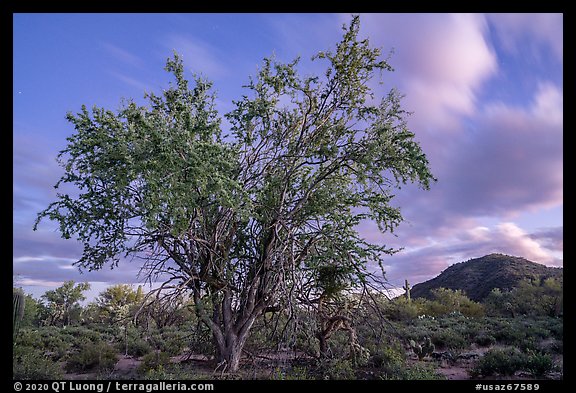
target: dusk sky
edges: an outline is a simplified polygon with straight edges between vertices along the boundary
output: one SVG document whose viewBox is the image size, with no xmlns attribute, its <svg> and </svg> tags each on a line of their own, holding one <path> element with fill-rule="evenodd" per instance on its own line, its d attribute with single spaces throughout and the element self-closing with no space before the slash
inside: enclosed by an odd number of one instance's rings
<svg viewBox="0 0 576 393">
<path fill-rule="evenodd" d="M 401 207 L 405 220 L 394 234 L 380 235 L 375 226 L 363 225 L 359 230 L 368 240 L 405 249 L 383 261 L 391 285 L 401 286 L 405 278 L 414 284 L 433 278 L 452 264 L 496 252 L 518 256 L 550 266 L 563 266 L 563 14 L 361 14 L 361 34 L 382 51 L 396 71 L 383 74 L 384 85 L 375 88 L 380 97 L 394 86 L 404 94 L 404 108 L 412 112 L 408 124 L 430 160 L 431 169 L 438 180 L 428 192 L 408 185 L 397 192 L 394 204 Z M 92 296 L 113 283 L 137 283 L 138 262 L 123 261 L 118 269 L 80 273 L 72 265 L 81 255 L 80 243 L 61 239 L 54 223 L 44 219 L 36 233 L 32 229 L 37 214 L 57 198 L 53 187 L 63 173 L 55 159 L 74 127 L 64 119 L 67 112 L 78 112 L 82 104 L 119 110 L 122 98 L 133 98 L 142 105 L 144 91 L 157 93 L 168 86 L 170 75 L 162 69 L 174 50 L 182 54 L 188 78 L 198 72 L 214 82 L 220 114 L 232 110 L 232 100 L 239 99 L 250 75 L 255 75 L 263 58 L 275 54 L 278 60 L 287 62 L 301 55 L 300 69 L 304 75 L 321 72 L 321 65 L 308 61 L 317 51 L 332 49 L 342 36 L 341 26 L 350 22 L 351 14 L 85 14 L 13 14 L 13 271 L 16 285 L 37 296 L 67 280 L 88 281 L 93 285 Z"/>
</svg>

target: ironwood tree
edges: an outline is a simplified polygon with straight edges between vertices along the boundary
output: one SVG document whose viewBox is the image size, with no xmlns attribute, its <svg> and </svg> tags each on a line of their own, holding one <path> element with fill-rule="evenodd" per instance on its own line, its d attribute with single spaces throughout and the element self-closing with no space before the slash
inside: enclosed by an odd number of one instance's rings
<svg viewBox="0 0 576 393">
<path fill-rule="evenodd" d="M 215 108 L 211 82 L 196 76 L 191 83 L 185 78 L 182 59 L 176 54 L 166 62 L 166 70 L 174 74 L 175 82 L 160 94 L 146 93 L 148 104 L 142 107 L 129 100 L 116 112 L 96 107 L 66 116 L 76 129 L 58 158 L 65 172 L 56 187 L 69 183 L 79 190 L 74 193 L 61 192 L 50 206 L 39 214 L 36 224 L 44 217 L 57 221 L 63 238 L 74 237 L 83 244 L 83 253 L 76 265 L 89 271 L 118 263 L 126 257 L 135 256 L 142 259 L 142 271 L 152 279 L 164 280 L 163 288 L 190 292 L 198 318 L 211 330 L 219 362 L 229 371 L 237 371 L 243 347 L 255 320 L 269 309 L 284 309 L 298 302 L 312 304 L 316 295 L 338 289 L 330 286 L 345 282 L 347 288 L 368 285 L 383 257 L 396 251 L 383 245 L 371 244 L 360 236 L 358 226 L 365 221 L 376 222 L 381 232 L 391 232 L 403 221 L 399 207 L 392 204 L 394 190 L 410 181 L 427 190 L 434 179 L 426 157 L 407 125 L 400 94 L 393 89 L 379 98 L 374 88 L 383 72 L 393 70 L 377 48 L 372 48 L 367 39 L 358 39 L 360 20 L 354 16 L 334 50 L 319 53 L 311 60 L 325 63 L 326 72 L 317 76 L 302 76 L 298 70 L 299 59 L 286 64 L 267 57 L 230 113 L 225 114 L 230 125 L 227 135 L 222 134 L 221 119 Z"/>
</svg>

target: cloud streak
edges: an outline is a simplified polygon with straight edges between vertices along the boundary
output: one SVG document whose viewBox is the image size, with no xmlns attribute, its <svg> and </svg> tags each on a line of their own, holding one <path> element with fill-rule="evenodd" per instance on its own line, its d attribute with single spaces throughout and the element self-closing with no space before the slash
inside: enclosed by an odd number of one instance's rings
<svg viewBox="0 0 576 393">
<path fill-rule="evenodd" d="M 218 49 L 207 43 L 195 37 L 184 34 L 172 34 L 167 36 L 163 42 L 164 46 L 171 51 L 174 50 L 182 55 L 185 65 L 195 73 L 202 74 L 210 78 L 219 78 L 227 76 L 231 72 Z"/>
<path fill-rule="evenodd" d="M 499 39 L 502 44 L 503 48 L 512 53 L 517 53 L 519 47 L 529 45 L 533 54 L 537 57 L 540 52 L 537 46 L 542 46 L 550 48 L 559 61 L 563 61 L 563 14 L 545 13 L 501 13 L 499 14 L 488 14 L 488 18 L 495 27 Z"/>
</svg>

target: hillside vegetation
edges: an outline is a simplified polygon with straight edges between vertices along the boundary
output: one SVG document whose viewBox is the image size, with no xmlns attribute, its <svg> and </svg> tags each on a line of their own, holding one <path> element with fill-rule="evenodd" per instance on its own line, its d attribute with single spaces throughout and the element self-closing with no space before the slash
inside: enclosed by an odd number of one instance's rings
<svg viewBox="0 0 576 393">
<path fill-rule="evenodd" d="M 460 289 L 437 288 L 430 290 L 430 298 L 402 296 L 392 299 L 376 293 L 367 294 L 372 301 L 362 303 L 354 296 L 349 296 L 334 322 L 342 324 L 322 336 L 327 347 L 323 355 L 320 346 L 317 315 L 304 308 L 299 308 L 290 313 L 285 310 L 270 310 L 260 317 L 243 353 L 239 371 L 227 372 L 217 361 L 210 331 L 200 323 L 191 299 L 159 292 L 146 294 L 142 289 L 123 285 L 112 286 L 86 306 L 81 306 L 82 293 L 89 285 L 69 282 L 37 299 L 25 294 L 18 288 L 14 288 L 14 312 L 13 379 L 296 379 L 402 379 L 563 379 L 563 310 L 562 277 L 542 277 L 521 280 L 509 290 L 494 288 L 480 303 L 471 299 Z"/>
<path fill-rule="evenodd" d="M 452 265 L 445 270 L 438 276 L 428 281 L 413 286 L 412 297 L 422 297 L 432 299 L 432 290 L 438 288 L 445 288 L 463 291 L 472 301 L 483 301 L 495 287 L 503 291 L 508 291 L 518 286 L 521 281 L 527 279 L 535 279 L 544 280 L 548 278 L 553 278 L 562 282 L 564 269 L 549 267 L 530 261 L 524 258 L 500 254 L 491 254 Z"/>
</svg>

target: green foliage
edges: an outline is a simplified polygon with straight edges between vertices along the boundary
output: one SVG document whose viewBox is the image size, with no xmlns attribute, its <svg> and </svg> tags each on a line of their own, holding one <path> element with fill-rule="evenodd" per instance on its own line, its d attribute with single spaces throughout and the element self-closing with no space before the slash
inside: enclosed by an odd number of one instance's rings
<svg viewBox="0 0 576 393">
<path fill-rule="evenodd" d="M 86 283 L 80 283 L 76 284 L 72 279 L 63 283 L 63 285 L 53 290 L 48 291 L 41 297 L 47 302 L 46 309 L 46 318 L 45 323 L 48 325 L 67 326 L 74 322 L 78 322 L 80 314 L 80 307 L 79 302 L 85 299 L 84 292 L 90 289 L 90 284 Z"/>
<path fill-rule="evenodd" d="M 383 312 L 390 320 L 397 321 L 406 321 L 414 319 L 419 316 L 425 314 L 427 300 L 423 299 L 413 299 L 410 301 L 405 297 L 399 296 L 386 303 L 385 304 Z"/>
<path fill-rule="evenodd" d="M 393 375 L 388 374 L 382 379 L 405 380 L 441 380 L 445 379 L 442 375 L 438 373 L 433 365 L 420 363 L 407 366 L 404 368 L 399 370 Z"/>
<path fill-rule="evenodd" d="M 542 377 L 554 369 L 554 364 L 550 355 L 539 352 L 531 351 L 524 353 L 516 348 L 505 348 L 503 349 L 492 349 L 485 354 L 477 363 L 472 371 L 472 375 L 478 376 L 507 375 L 512 375 L 519 370 L 531 372 L 535 377 Z"/>
<path fill-rule="evenodd" d="M 63 374 L 59 364 L 43 354 L 41 349 L 28 346 L 19 345 L 14 347 L 13 354 L 13 380 L 58 380 L 63 378 Z"/>
<path fill-rule="evenodd" d="M 562 281 L 554 278 L 548 278 L 546 279 L 524 279 L 511 291 L 502 291 L 498 289 L 494 289 L 484 301 L 489 315 L 500 316 L 509 316 L 513 317 L 518 315 L 541 316 L 548 316 L 555 317 L 563 315 L 563 286 Z"/>
<path fill-rule="evenodd" d="M 131 356 L 138 357 L 144 356 L 152 351 L 151 345 L 146 341 L 138 336 L 128 335 L 127 343 L 125 342 L 118 342 L 118 346 L 119 351 L 123 353 L 127 350 L 127 354 Z"/>
<path fill-rule="evenodd" d="M 477 376 L 491 376 L 496 374 L 505 375 L 512 375 L 516 372 L 523 369 L 526 363 L 526 355 L 515 348 L 509 348 L 501 349 L 492 349 L 487 352 L 481 357 L 472 371 L 472 375 Z"/>
<path fill-rule="evenodd" d="M 34 329 L 26 328 L 21 330 L 16 342 L 14 343 L 20 346 L 26 346 L 34 348 L 42 348 L 43 344 L 41 335 L 38 329 Z"/>
<path fill-rule="evenodd" d="M 143 357 L 142 362 L 139 367 L 139 371 L 142 373 L 146 373 L 151 370 L 157 370 L 161 367 L 165 368 L 166 366 L 170 364 L 170 357 L 168 353 L 159 351 L 154 351 L 147 354 Z"/>
<path fill-rule="evenodd" d="M 518 345 L 525 341 L 526 337 L 526 333 L 516 321 L 512 320 L 513 321 L 502 321 L 498 324 L 498 328 L 494 330 L 493 334 L 496 339 L 499 343 L 510 345 Z"/>
<path fill-rule="evenodd" d="M 432 340 L 434 344 L 441 348 L 448 349 L 463 349 L 469 347 L 470 343 L 464 335 L 459 331 L 449 327 L 445 327 L 440 329 L 432 335 Z"/>
<path fill-rule="evenodd" d="M 404 365 L 406 358 L 405 353 L 402 348 L 397 347 L 393 346 L 379 346 L 377 349 L 373 350 L 368 364 L 373 367 L 379 368 L 385 371 L 389 371 L 397 369 L 399 366 Z"/>
<path fill-rule="evenodd" d="M 428 315 L 438 316 L 453 313 L 458 313 L 470 317 L 480 317 L 484 315 L 484 308 L 482 304 L 472 301 L 460 290 L 453 290 L 445 288 L 438 288 L 431 291 L 435 300 L 425 303 L 426 307 L 423 312 Z"/>
<path fill-rule="evenodd" d="M 475 343 L 482 347 L 488 347 L 493 345 L 496 343 L 496 339 L 493 335 L 489 335 L 489 334 L 484 333 L 475 337 L 474 340 Z"/>
<path fill-rule="evenodd" d="M 25 297 L 25 301 L 24 314 L 21 323 L 21 327 L 39 327 L 39 319 L 40 305 L 38 301 L 32 295 L 26 294 Z"/>
<path fill-rule="evenodd" d="M 356 378 L 356 373 L 355 368 L 351 360 L 345 359 L 323 359 L 318 366 L 318 370 L 316 372 L 321 375 L 321 379 L 330 380 L 348 380 Z"/>
<path fill-rule="evenodd" d="M 525 368 L 527 370 L 537 377 L 542 377 L 550 372 L 554 369 L 554 365 L 551 355 L 540 352 L 528 351 L 528 358 L 526 359 Z"/>
<path fill-rule="evenodd" d="M 136 291 L 132 286 L 125 284 L 118 284 L 109 287 L 104 291 L 99 294 L 95 301 L 98 312 L 96 317 L 99 321 L 106 322 L 110 324 L 115 324 L 120 322 L 125 325 L 129 322 L 130 317 L 134 315 L 135 309 L 144 300 L 144 294 L 140 285 Z"/>
<path fill-rule="evenodd" d="M 176 328 L 166 328 L 159 330 L 150 335 L 149 342 L 152 347 L 158 351 L 169 354 L 171 356 L 179 355 L 186 346 L 191 335 L 189 332 L 183 331 Z"/>
<path fill-rule="evenodd" d="M 153 368 L 146 370 L 143 379 L 146 380 L 171 380 L 178 379 L 180 378 L 175 378 L 173 374 L 167 371 L 163 365 L 159 365 L 155 368 Z"/>
<path fill-rule="evenodd" d="M 307 367 L 296 366 L 288 369 L 282 369 L 278 367 L 274 370 L 274 372 L 271 377 L 272 380 L 313 380 L 315 379 L 313 375 L 311 375 Z"/>
<path fill-rule="evenodd" d="M 96 371 L 100 372 L 112 370 L 117 362 L 117 350 L 112 346 L 103 342 L 98 342 L 94 343 L 90 342 L 85 344 L 69 356 L 65 365 L 66 370 L 70 371 L 79 372 Z"/>
</svg>

